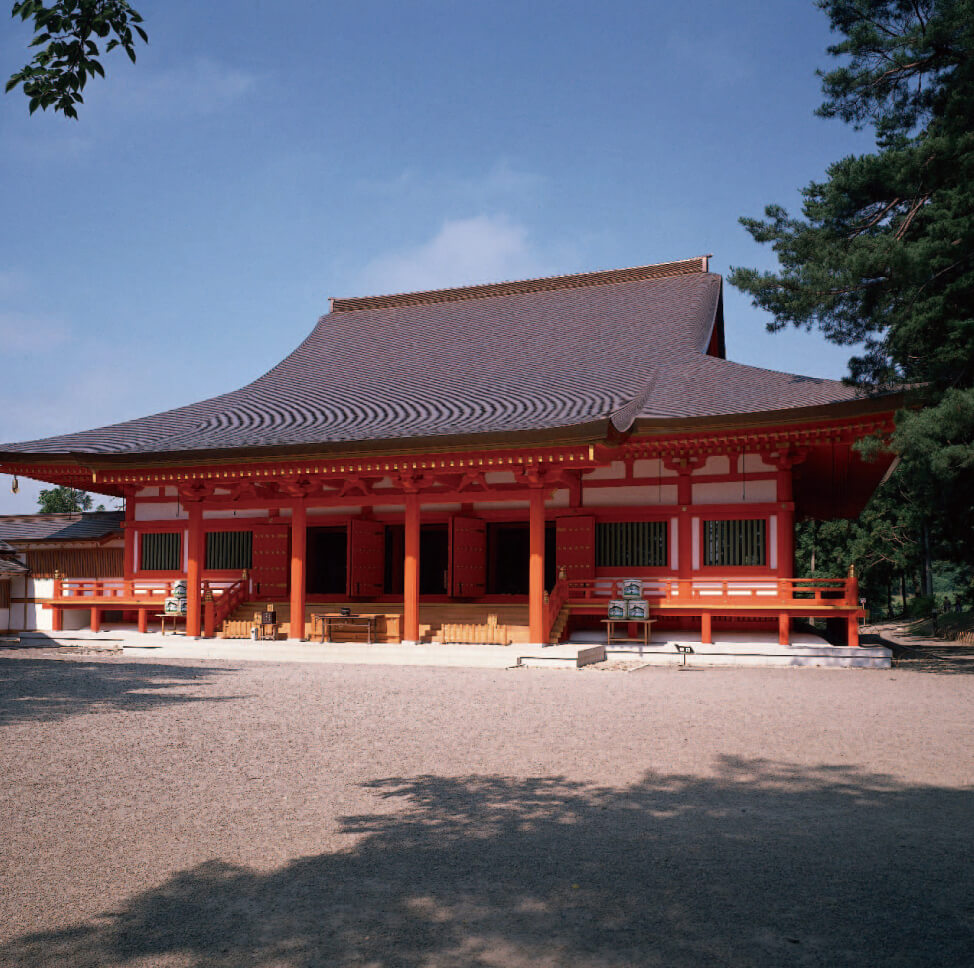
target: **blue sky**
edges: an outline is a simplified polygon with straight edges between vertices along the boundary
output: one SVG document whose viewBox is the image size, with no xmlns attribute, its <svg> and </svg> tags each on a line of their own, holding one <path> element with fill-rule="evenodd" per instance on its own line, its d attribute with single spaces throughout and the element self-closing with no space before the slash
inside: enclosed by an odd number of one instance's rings
<svg viewBox="0 0 974 968">
<path fill-rule="evenodd" d="M 116 52 L 104 59 L 108 79 L 89 86 L 79 122 L 28 111 L 19 91 L 0 100 L 0 441 L 35 439 L 139 416 L 233 389 L 271 367 L 304 337 L 335 297 L 644 264 L 713 253 L 712 269 L 773 264 L 772 253 L 754 244 L 736 220 L 774 201 L 797 208 L 800 189 L 840 156 L 869 149 L 866 136 L 812 115 L 821 98 L 815 68 L 827 66 L 828 24 L 809 0 L 672 3 L 437 0 L 314 2 L 135 0 L 151 37 L 134 66 Z M 834 378 L 843 376 L 850 349 L 827 345 L 818 334 L 765 332 L 766 318 L 729 286 L 725 290 L 728 356 L 740 362 Z M 29 30 L 9 20 L 0 32 L 0 72 L 6 78 L 26 62 Z M 24 482 L 17 496 L 0 478 L 0 514 L 34 511 L 36 488 Z"/>
</svg>

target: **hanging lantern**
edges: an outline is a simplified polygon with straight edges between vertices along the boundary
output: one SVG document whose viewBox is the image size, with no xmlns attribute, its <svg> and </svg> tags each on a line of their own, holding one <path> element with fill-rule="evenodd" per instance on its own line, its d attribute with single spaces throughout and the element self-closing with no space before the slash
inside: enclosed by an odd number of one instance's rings
<svg viewBox="0 0 974 968">
<path fill-rule="evenodd" d="M 12 493 L 17 494 L 19 491 L 19 483 L 18 479 L 16 475 L 14 475 L 12 480 L 11 489 Z"/>
</svg>

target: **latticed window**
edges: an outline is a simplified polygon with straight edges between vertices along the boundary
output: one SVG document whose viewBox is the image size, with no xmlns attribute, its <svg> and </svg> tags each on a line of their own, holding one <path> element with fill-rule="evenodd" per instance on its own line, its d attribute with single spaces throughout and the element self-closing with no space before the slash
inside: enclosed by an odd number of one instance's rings
<svg viewBox="0 0 974 968">
<path fill-rule="evenodd" d="M 746 520 L 726 520 L 704 521 L 704 565 L 718 567 L 762 566 L 766 565 L 766 542 L 767 522 L 763 519 L 750 519 Z"/>
<path fill-rule="evenodd" d="M 211 570 L 235 570 L 250 569 L 252 565 L 252 555 L 253 535 L 252 531 L 237 531 L 209 532 L 206 535 L 205 568 Z"/>
<path fill-rule="evenodd" d="M 667 521 L 651 521 L 647 522 L 628 522 L 596 523 L 596 567 L 666 567 L 668 560 Z"/>
<path fill-rule="evenodd" d="M 174 533 L 145 533 L 141 535 L 141 545 L 140 568 L 145 571 L 181 571 L 181 532 Z"/>
</svg>

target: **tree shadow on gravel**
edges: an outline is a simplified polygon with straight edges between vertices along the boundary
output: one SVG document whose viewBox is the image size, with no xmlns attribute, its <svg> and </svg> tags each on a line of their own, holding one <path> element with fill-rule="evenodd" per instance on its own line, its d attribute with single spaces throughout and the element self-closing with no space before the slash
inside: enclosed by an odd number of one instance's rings
<svg viewBox="0 0 974 968">
<path fill-rule="evenodd" d="M 903 636 L 896 639 L 878 634 L 861 635 L 862 644 L 881 645 L 891 649 L 893 656 L 893 669 L 945 675 L 974 675 L 974 645 L 964 642 L 957 642 L 932 638 Z"/>
<path fill-rule="evenodd" d="M 26 722 L 54 722 L 79 714 L 124 711 L 143 711 L 172 704 L 224 701 L 235 697 L 181 694 L 180 689 L 201 684 L 216 675 L 226 674 L 226 670 L 158 664 L 0 658 L 0 726 Z"/>
<path fill-rule="evenodd" d="M 301 858 L 268 873 L 214 861 L 189 869 L 84 925 L 26 936 L 0 947 L 0 963 L 22 966 L 213 966 L 217 968 L 264 968 L 366 965 L 375 968 L 439 968 L 443 966 L 582 966 L 586 968 L 736 966 L 940 966 L 970 963 L 974 901 L 970 826 L 972 791 L 905 785 L 843 766 L 810 769 L 726 758 L 714 777 L 648 775 L 630 787 L 598 787 L 555 777 L 520 779 L 500 776 L 388 778 L 369 784 L 379 801 L 374 814 L 344 818 L 348 850 Z"/>
</svg>

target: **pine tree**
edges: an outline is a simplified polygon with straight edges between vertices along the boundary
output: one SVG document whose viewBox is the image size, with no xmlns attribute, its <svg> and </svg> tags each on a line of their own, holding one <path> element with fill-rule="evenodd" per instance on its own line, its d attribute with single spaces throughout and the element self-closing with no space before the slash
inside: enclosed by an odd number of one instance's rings
<svg viewBox="0 0 974 968">
<path fill-rule="evenodd" d="M 801 217 L 792 217 L 780 205 L 767 206 L 764 219 L 741 219 L 754 240 L 772 245 L 780 266 L 774 273 L 734 267 L 729 281 L 752 296 L 754 304 L 773 313 L 772 331 L 789 326 L 820 329 L 833 343 L 864 346 L 850 361 L 850 379 L 869 393 L 898 388 L 907 394 L 908 407 L 899 414 L 892 445 L 902 458 L 897 475 L 923 555 L 974 563 L 974 308 L 974 0 L 819 0 L 840 40 L 828 49 L 841 65 L 821 75 L 825 100 L 817 113 L 874 131 L 875 150 L 841 159 L 827 169 L 827 179 L 805 187 Z"/>
</svg>

